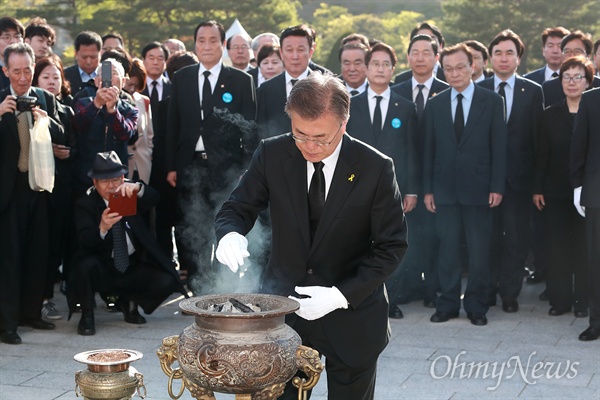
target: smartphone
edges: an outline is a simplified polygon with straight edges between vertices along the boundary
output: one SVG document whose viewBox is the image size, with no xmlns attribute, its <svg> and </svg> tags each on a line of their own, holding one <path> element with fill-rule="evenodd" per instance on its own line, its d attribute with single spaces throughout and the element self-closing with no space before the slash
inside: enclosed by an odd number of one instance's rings
<svg viewBox="0 0 600 400">
<path fill-rule="evenodd" d="M 119 193 L 112 193 L 109 198 L 109 204 L 110 212 L 116 212 L 122 216 L 129 216 L 136 215 L 137 209 L 137 195 L 135 194 L 131 197 L 123 196 Z"/>
<path fill-rule="evenodd" d="M 112 85 L 112 63 L 109 61 L 103 61 L 101 70 L 102 86 L 104 88 L 111 87 Z"/>
</svg>

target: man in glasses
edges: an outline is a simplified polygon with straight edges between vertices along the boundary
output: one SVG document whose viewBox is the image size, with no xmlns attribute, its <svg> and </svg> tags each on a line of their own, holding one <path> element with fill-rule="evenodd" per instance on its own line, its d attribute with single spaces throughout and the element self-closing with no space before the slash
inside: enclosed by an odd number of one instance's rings
<svg viewBox="0 0 600 400">
<path fill-rule="evenodd" d="M 373 399 L 377 358 L 388 342 L 388 306 L 383 282 L 399 265 L 407 247 L 401 197 L 396 181 L 392 160 L 345 134 L 349 114 L 350 94 L 338 78 L 315 73 L 295 84 L 287 103 L 286 112 L 291 118 L 292 132 L 262 141 L 255 153 L 249 168 L 217 215 L 215 225 L 218 242 L 216 258 L 235 272 L 243 265 L 248 254 L 246 235 L 252 227 L 259 213 L 269 207 L 272 221 L 272 254 L 264 273 L 260 292 L 289 296 L 300 303 L 299 311 L 287 317 L 287 323 L 297 331 L 305 344 L 314 348 L 326 358 L 329 397 L 337 399 Z M 289 384 L 280 399 L 297 399 L 298 392 Z"/>
<path fill-rule="evenodd" d="M 583 55 L 589 58 L 593 50 L 593 44 L 589 35 L 585 34 L 581 30 L 577 30 L 572 32 L 563 38 L 561 43 L 562 61 L 574 56 Z M 565 99 L 565 95 L 563 91 L 561 81 L 557 79 L 553 79 L 543 83 L 542 87 L 543 91 L 545 108 L 557 103 Z M 600 87 L 600 78 L 595 77 L 590 88 Z"/>
<path fill-rule="evenodd" d="M 14 43 L 22 43 L 25 33 L 25 29 L 21 22 L 12 17 L 4 17 L 0 19 L 0 91 L 10 85 L 9 78 L 4 72 L 2 67 L 4 67 L 6 63 L 4 59 L 4 50 L 10 45 Z"/>
<path fill-rule="evenodd" d="M 439 261 L 438 270 L 440 294 L 436 301 L 436 311 L 429 320 L 435 323 L 441 323 L 458 317 L 461 306 L 461 239 L 464 233 L 468 257 L 468 283 L 464 293 L 463 306 L 471 323 L 478 326 L 487 325 L 490 252 L 493 216 L 492 210 L 501 203 L 505 188 L 507 135 L 502 97 L 493 92 L 475 85 L 471 79 L 473 71 L 473 58 L 468 46 L 461 44 L 442 50 L 441 61 L 447 80 L 451 88 L 430 99 L 426 108 L 424 120 L 425 143 L 423 183 L 424 201 L 428 210 L 436 215 L 436 223 L 439 240 Z"/>
</svg>

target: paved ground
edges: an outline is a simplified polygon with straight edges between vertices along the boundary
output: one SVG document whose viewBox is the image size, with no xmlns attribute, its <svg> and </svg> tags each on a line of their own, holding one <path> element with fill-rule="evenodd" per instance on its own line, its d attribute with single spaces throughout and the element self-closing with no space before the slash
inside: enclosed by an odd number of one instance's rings
<svg viewBox="0 0 600 400">
<path fill-rule="evenodd" d="M 580 342 L 577 337 L 587 326 L 587 319 L 577 319 L 570 315 L 551 317 L 547 315 L 548 305 L 536 299 L 542 285 L 526 285 L 520 299 L 521 309 L 517 314 L 504 314 L 500 307 L 493 307 L 488 314 L 489 324 L 482 328 L 470 324 L 462 311 L 460 318 L 441 324 L 429 323 L 431 312 L 417 302 L 402 306 L 406 318 L 391 321 L 393 333 L 391 342 L 380 358 L 376 394 L 377 400 L 418 399 L 576 399 L 600 399 L 600 341 Z M 162 371 L 155 353 L 163 337 L 176 335 L 193 322 L 193 318 L 179 314 L 176 300 L 147 317 L 149 323 L 139 326 L 126 324 L 119 313 L 108 313 L 102 308 L 96 312 L 97 335 L 83 338 L 75 333 L 79 315 L 69 322 L 64 319 L 57 322 L 57 330 L 48 332 L 19 328 L 23 343 L 19 346 L 0 344 L 0 400 L 25 400 L 76 399 L 74 373 L 85 367 L 72 359 L 77 352 L 103 348 L 128 348 L 143 352 L 144 358 L 132 364 L 144 377 L 149 400 L 168 399 L 167 378 Z M 321 379 L 313 394 L 313 400 L 327 399 L 325 379 Z M 55 301 L 66 317 L 66 303 L 60 294 Z M 230 395 L 216 395 L 219 400 L 235 399 Z M 192 399 L 187 390 L 182 399 Z"/>
</svg>

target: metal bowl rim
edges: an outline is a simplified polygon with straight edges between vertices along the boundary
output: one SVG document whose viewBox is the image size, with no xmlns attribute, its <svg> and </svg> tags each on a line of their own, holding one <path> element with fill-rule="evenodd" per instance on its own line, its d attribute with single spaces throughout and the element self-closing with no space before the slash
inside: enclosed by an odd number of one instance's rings
<svg viewBox="0 0 600 400">
<path fill-rule="evenodd" d="M 128 363 L 141 359 L 143 357 L 143 353 L 135 350 L 125 349 L 107 348 L 109 349 L 103 349 L 91 350 L 79 353 L 74 356 L 75 361 L 85 364 L 90 365 L 103 365 L 107 366 Z M 113 351 L 121 351 L 129 355 L 130 357 L 124 360 L 112 361 L 101 362 L 88 360 L 88 357 L 93 354 L 104 352 L 111 352 Z"/>
<path fill-rule="evenodd" d="M 220 318 L 245 319 L 256 319 L 277 317 L 293 313 L 300 308 L 300 304 L 294 300 L 283 296 L 268 294 L 244 293 L 233 293 L 231 294 L 219 294 L 198 296 L 182 300 L 179 304 L 180 309 L 192 315 L 201 317 Z M 250 313 L 234 313 L 216 312 L 200 309 L 196 304 L 200 301 L 208 301 L 212 299 L 220 299 L 230 297 L 237 298 L 235 297 L 250 296 L 260 298 L 266 298 L 275 300 L 282 303 L 281 307 L 272 310 Z"/>
</svg>

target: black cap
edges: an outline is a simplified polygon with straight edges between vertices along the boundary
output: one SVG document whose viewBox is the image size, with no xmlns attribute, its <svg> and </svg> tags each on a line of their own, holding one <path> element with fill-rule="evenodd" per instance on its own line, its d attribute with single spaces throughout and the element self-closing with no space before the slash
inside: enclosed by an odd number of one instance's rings
<svg viewBox="0 0 600 400">
<path fill-rule="evenodd" d="M 119 177 L 128 173 L 128 168 L 122 164 L 115 151 L 98 153 L 95 158 L 92 168 L 88 173 L 88 177 L 95 179 L 109 179 Z"/>
</svg>

